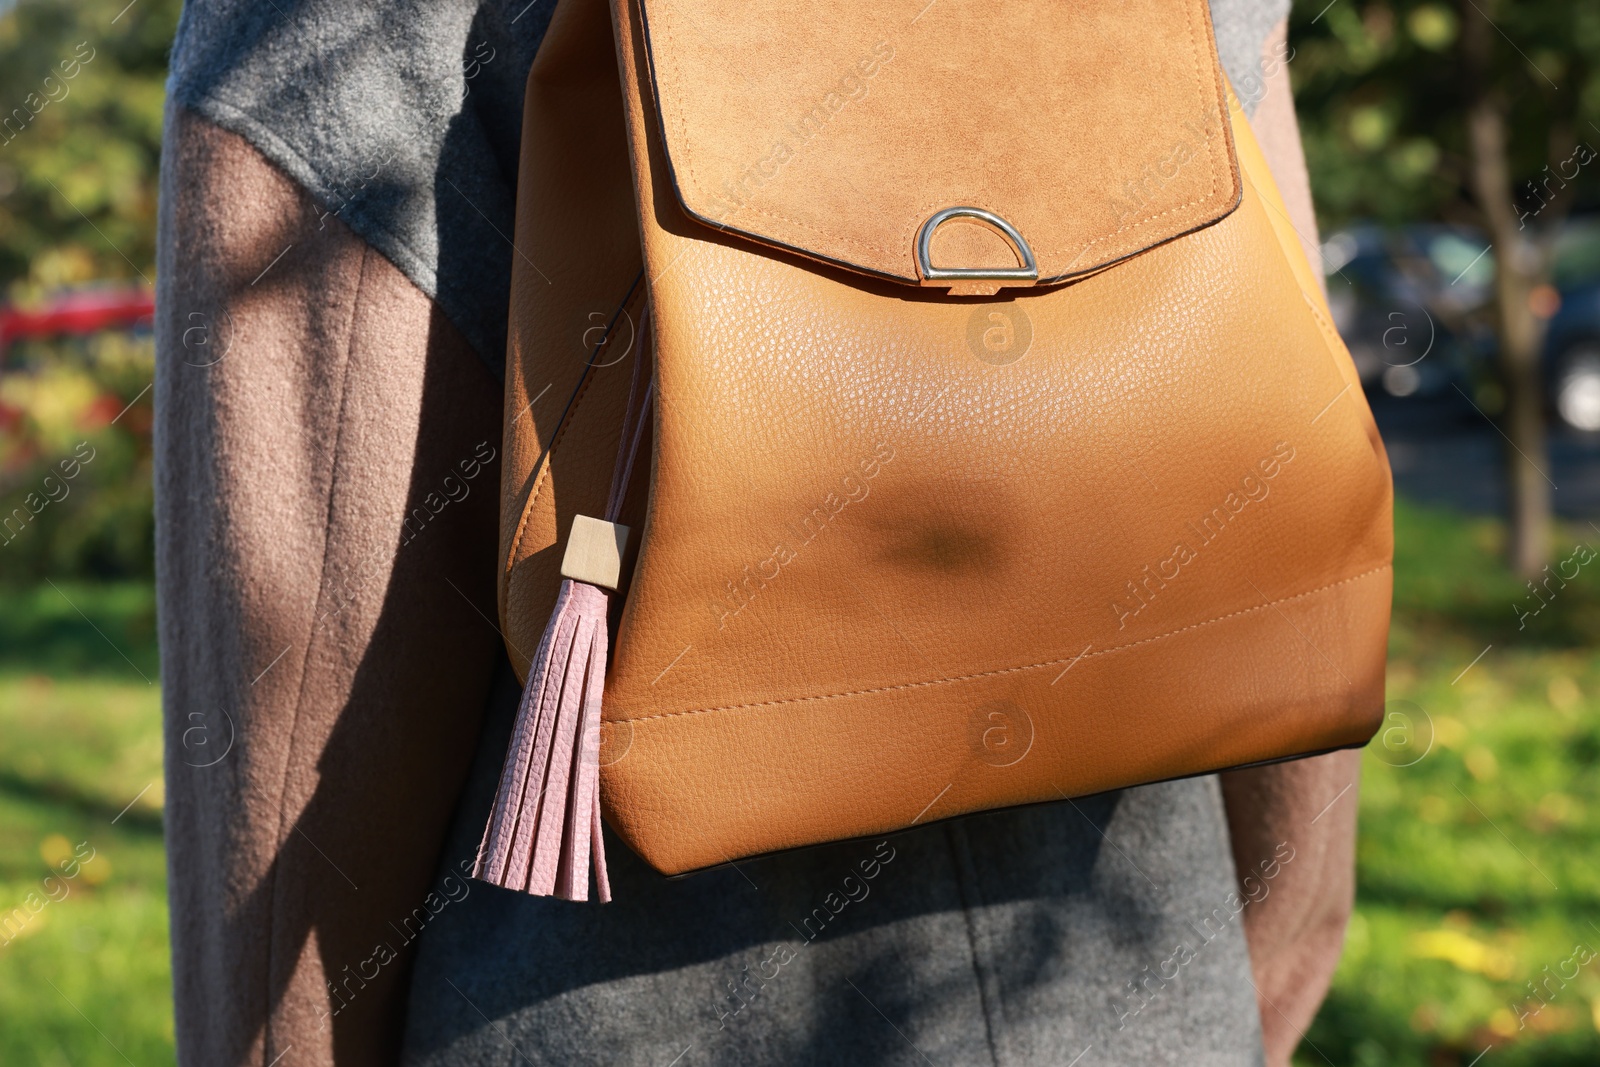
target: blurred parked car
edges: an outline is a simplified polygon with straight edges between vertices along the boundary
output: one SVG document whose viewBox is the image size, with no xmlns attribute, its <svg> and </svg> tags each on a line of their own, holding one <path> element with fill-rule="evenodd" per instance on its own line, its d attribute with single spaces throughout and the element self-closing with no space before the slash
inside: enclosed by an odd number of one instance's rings
<svg viewBox="0 0 1600 1067">
<path fill-rule="evenodd" d="M 148 328 L 152 320 L 154 309 L 153 295 L 148 289 L 106 285 L 51 294 L 39 303 L 24 306 L 0 305 L 0 357 L 4 356 L 7 346 L 14 341 L 62 336 L 82 336 L 110 329 Z"/>
<path fill-rule="evenodd" d="M 1558 240 L 1553 278 L 1554 294 L 1541 294 L 1549 314 L 1545 352 L 1546 379 L 1555 410 L 1567 425 L 1588 433 L 1600 432 L 1600 219 L 1588 218 L 1569 223 Z"/>
<path fill-rule="evenodd" d="M 1471 399 L 1498 396 L 1492 362 L 1496 349 L 1492 300 L 1496 258 L 1481 233 L 1470 227 L 1439 224 L 1419 224 L 1392 229 L 1362 224 L 1332 234 L 1321 248 L 1335 323 L 1348 344 L 1365 388 L 1398 397 L 1439 395 L 1458 388 Z M 1535 312 L 1548 320 L 1544 356 L 1547 397 L 1552 412 L 1567 426 L 1586 433 L 1600 433 L 1600 217 L 1569 220 L 1557 239 L 1552 284 L 1534 292 Z"/>
<path fill-rule="evenodd" d="M 1323 245 L 1323 261 L 1335 325 L 1347 343 L 1364 387 L 1398 397 L 1438 395 L 1458 386 L 1471 396 L 1478 367 L 1494 352 L 1494 336 L 1488 310 L 1494 266 L 1483 240 L 1471 229 L 1437 224 L 1422 224 L 1393 229 L 1361 224 L 1332 234 Z"/>
</svg>

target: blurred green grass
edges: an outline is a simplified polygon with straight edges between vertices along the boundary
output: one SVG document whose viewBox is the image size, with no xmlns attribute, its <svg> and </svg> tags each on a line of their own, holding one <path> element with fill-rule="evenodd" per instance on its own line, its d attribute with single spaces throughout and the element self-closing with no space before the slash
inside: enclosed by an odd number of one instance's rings
<svg viewBox="0 0 1600 1067">
<path fill-rule="evenodd" d="M 1511 1067 L 1600 1063 L 1600 965 L 1567 963 L 1577 946 L 1600 951 L 1600 822 L 1595 816 L 1600 784 L 1600 560 L 1570 564 L 1536 595 L 1504 568 L 1502 523 L 1401 504 L 1397 509 L 1395 602 L 1387 686 L 1392 715 L 1363 758 L 1357 912 L 1332 992 L 1295 1060 L 1299 1064 Z M 1569 559 L 1576 545 L 1600 550 L 1600 530 L 1578 523 L 1558 543 L 1557 561 Z M 1544 605 L 1524 622 L 1517 614 Z"/>
<path fill-rule="evenodd" d="M 165 870 L 160 827 L 161 783 L 160 714 L 152 591 L 143 583 L 99 585 L 59 582 L 0 594 L 0 762 L 0 1064 L 50 1067 L 174 1063 Z M 81 842 L 95 856 L 70 879 L 53 879 L 50 863 Z"/>
<path fill-rule="evenodd" d="M 1600 822 L 1595 816 L 1600 776 L 1600 557 L 1564 585 L 1552 580 L 1547 605 L 1520 629 L 1515 606 L 1539 603 L 1500 563 L 1503 531 L 1499 522 L 1403 505 L 1398 508 L 1395 612 L 1388 686 L 1393 716 L 1363 759 L 1358 909 L 1331 995 L 1296 1057 L 1298 1065 L 1443 1067 L 1549 1065 L 1600 1064 L 1600 957 L 1566 981 L 1555 977 L 1578 945 L 1600 950 Z M 0 591 L 0 640 L 0 917 L 41 888 L 53 837 L 89 842 L 98 857 L 0 953 L 0 1064 L 88 1067 L 174 1063 L 160 822 L 160 722 L 152 594 L 146 584 L 59 584 Z M 1560 559 L 1578 542 L 1600 549 L 1600 531 L 1581 524 L 1567 532 Z M 1545 982 L 1544 1006 L 1534 1015 L 1529 982 Z"/>
</svg>

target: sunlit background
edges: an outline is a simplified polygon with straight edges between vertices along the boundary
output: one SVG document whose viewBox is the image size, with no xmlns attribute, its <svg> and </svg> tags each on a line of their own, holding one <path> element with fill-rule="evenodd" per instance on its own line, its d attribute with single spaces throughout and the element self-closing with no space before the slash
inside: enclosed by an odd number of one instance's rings
<svg viewBox="0 0 1600 1067">
<path fill-rule="evenodd" d="M 1302 1065 L 1600 1064 L 1600 776 L 1600 179 L 1600 7 L 1590 0 L 1409 2 L 1318 0 L 1294 6 L 1290 62 L 1318 207 L 1331 300 L 1388 444 L 1399 491 L 1395 609 L 1386 726 L 1364 757 L 1358 906 L 1333 991 L 1296 1059 Z M 163 860 L 159 677 L 152 588 L 151 431 L 153 234 L 165 64 L 179 9 L 178 0 L 0 0 L 0 1065 L 154 1065 L 174 1062 Z"/>
</svg>

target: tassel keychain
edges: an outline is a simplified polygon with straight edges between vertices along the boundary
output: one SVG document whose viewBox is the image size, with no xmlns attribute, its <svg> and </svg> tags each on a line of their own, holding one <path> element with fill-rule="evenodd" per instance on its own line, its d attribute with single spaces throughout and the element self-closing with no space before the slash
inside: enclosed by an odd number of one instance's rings
<svg viewBox="0 0 1600 1067">
<path fill-rule="evenodd" d="M 575 515 L 561 570 L 563 579 L 553 613 L 530 667 L 492 813 L 478 855 L 473 877 L 504 887 L 574 901 L 588 900 L 591 851 L 598 900 L 611 900 L 602 839 L 599 794 L 599 729 L 608 650 L 608 591 L 617 589 L 629 528 L 617 523 L 653 397 L 653 380 L 640 392 L 646 376 L 648 311 L 640 318 L 640 339 L 611 489 L 603 520 Z"/>
</svg>

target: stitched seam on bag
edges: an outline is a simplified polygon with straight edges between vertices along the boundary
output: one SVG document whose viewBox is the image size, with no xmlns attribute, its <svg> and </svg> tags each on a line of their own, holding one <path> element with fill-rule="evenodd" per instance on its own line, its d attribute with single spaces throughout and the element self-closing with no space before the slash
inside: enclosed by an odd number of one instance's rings
<svg viewBox="0 0 1600 1067">
<path fill-rule="evenodd" d="M 562 422 L 557 428 L 549 446 L 544 451 L 543 461 L 520 517 L 517 530 L 507 560 L 505 573 L 509 576 L 517 562 L 521 543 L 531 511 L 546 480 L 553 462 L 554 452 L 575 419 L 579 406 L 595 376 L 591 373 L 592 367 L 587 367 Z"/>
<path fill-rule="evenodd" d="M 628 722 L 633 723 L 701 714 L 864 696 L 992 677 L 1047 667 L 1110 654 L 1158 641 L 1233 618 L 1318 594 L 1338 586 L 1358 581 L 1392 568 L 1391 562 L 1307 591 L 1232 612 L 1170 631 L 1118 646 L 1031 664 L 1000 668 L 947 678 L 939 678 L 828 694 L 794 697 L 732 705 L 668 712 L 625 719 L 605 719 L 608 724 Z"/>
<path fill-rule="evenodd" d="M 1310 295 L 1301 288 L 1301 294 L 1313 318 L 1323 334 L 1326 341 L 1330 342 L 1330 348 L 1335 352 L 1344 347 L 1344 342 L 1332 325 L 1323 315 L 1315 302 Z M 1341 370 L 1340 377 L 1345 378 Z"/>
<path fill-rule="evenodd" d="M 518 526 L 508 555 L 504 574 L 509 575 L 513 571 L 522 539 L 532 508 L 552 466 L 555 449 L 574 420 L 578 409 L 594 376 L 591 372 L 597 368 L 591 363 L 585 365 L 584 373 L 547 448 L 542 451 L 542 462 L 519 518 Z M 619 306 L 618 314 L 623 314 L 632 302 L 636 289 L 631 287 Z M 648 286 L 637 289 L 643 299 L 648 300 Z M 643 275 L 643 269 L 635 281 L 635 288 Z"/>
<path fill-rule="evenodd" d="M 1328 348 L 1328 353 L 1333 360 L 1336 373 L 1340 379 L 1354 385 L 1359 383 L 1350 381 L 1337 357 L 1342 351 L 1348 361 L 1350 356 L 1346 345 L 1335 327 L 1323 314 L 1317 302 L 1301 283 L 1293 268 L 1288 250 L 1284 248 L 1276 227 L 1268 217 L 1268 225 L 1274 234 L 1273 246 L 1278 249 L 1283 266 L 1294 280 L 1295 288 L 1304 301 Z M 1275 212 L 1284 218 L 1298 238 L 1299 234 L 1286 214 L 1286 208 L 1275 207 L 1254 181 L 1250 179 L 1241 166 L 1242 181 L 1248 185 L 1262 206 L 1264 214 Z"/>
<path fill-rule="evenodd" d="M 1301 283 L 1290 261 L 1290 253 L 1284 247 L 1277 228 L 1268 217 L 1268 225 L 1273 234 L 1273 244 L 1278 250 L 1283 261 L 1283 265 L 1295 282 L 1296 291 L 1301 295 L 1326 341 L 1332 342 L 1335 351 L 1345 346 L 1342 338 L 1334 327 L 1323 315 L 1316 301 Z M 1261 204 L 1264 214 L 1276 213 L 1283 219 L 1298 239 L 1300 234 L 1287 214 L 1287 205 L 1274 205 L 1266 194 L 1246 175 L 1244 179 Z M 1308 257 L 1306 266 L 1312 267 Z"/>
<path fill-rule="evenodd" d="M 881 254 L 894 260 L 900 253 L 880 245 L 862 241 L 745 203 L 738 210 L 747 210 L 761 217 L 789 225 L 826 239 Z M 1145 226 L 1167 216 L 1213 199 L 1219 178 L 1213 169 L 1211 186 L 1203 196 L 1127 224 L 1092 240 L 1081 247 L 1071 263 L 1075 263 L 1093 247 L 1131 229 Z M 675 120 L 684 149 L 682 156 L 682 172 L 694 183 L 696 195 L 703 198 L 710 196 L 696 173 L 692 143 L 682 109 L 675 109 Z M 1202 96 L 1208 96 L 1198 57 L 1200 45 L 1195 33 L 1194 7 L 1190 5 L 1189 12 L 1190 53 L 1196 76 L 1196 85 Z M 675 39 L 670 15 L 660 21 L 668 49 L 667 62 L 673 66 L 673 76 L 681 81 L 681 70 L 675 59 Z M 761 239 L 777 239 L 780 235 L 756 235 L 718 223 L 709 223 L 716 229 Z M 1070 248 L 1036 253 L 1040 256 L 1064 255 Z M 649 49 L 647 40 L 650 62 L 657 62 L 653 49 Z M 658 112 L 663 108 L 659 98 L 654 101 Z M 813 254 L 812 250 L 796 247 L 802 253 Z M 1215 163 L 1215 148 L 1207 150 Z M 671 153 L 664 144 L 664 150 L 670 161 Z M 1232 121 L 1224 110 L 1224 122 Z M 1212 103 L 1222 104 L 1213 97 Z"/>
<path fill-rule="evenodd" d="M 1268 224 L 1274 235 L 1273 245 L 1277 247 L 1284 266 L 1294 280 L 1296 290 L 1302 298 L 1327 347 L 1327 352 L 1334 364 L 1335 374 L 1349 386 L 1359 382 L 1351 382 L 1337 356 L 1342 352 L 1346 360 L 1350 360 L 1348 349 L 1338 331 L 1322 312 L 1317 302 L 1300 282 L 1290 261 L 1290 252 L 1283 247 L 1277 229 L 1268 218 Z M 1289 225 L 1298 238 L 1298 232 L 1286 213 L 1286 207 L 1274 206 L 1268 198 L 1255 183 L 1245 176 L 1244 181 L 1249 184 L 1265 212 L 1277 212 Z"/>
</svg>

